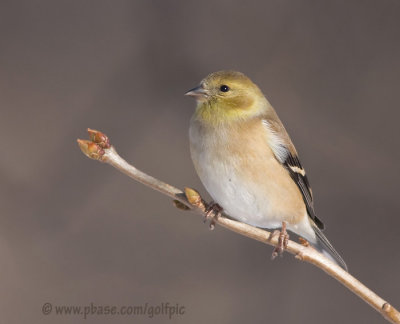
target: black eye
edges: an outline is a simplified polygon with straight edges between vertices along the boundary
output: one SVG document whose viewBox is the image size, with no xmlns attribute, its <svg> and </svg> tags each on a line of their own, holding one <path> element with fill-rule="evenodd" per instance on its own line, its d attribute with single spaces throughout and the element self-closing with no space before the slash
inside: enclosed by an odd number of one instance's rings
<svg viewBox="0 0 400 324">
<path fill-rule="evenodd" d="M 222 85 L 221 84 L 220 91 L 225 92 L 227 92 L 231 89 L 226 85 Z"/>
</svg>

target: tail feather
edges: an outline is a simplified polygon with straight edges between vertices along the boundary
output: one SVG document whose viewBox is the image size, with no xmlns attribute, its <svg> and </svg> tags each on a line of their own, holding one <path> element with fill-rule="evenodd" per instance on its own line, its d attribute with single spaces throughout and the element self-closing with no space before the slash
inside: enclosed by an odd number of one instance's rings
<svg viewBox="0 0 400 324">
<path fill-rule="evenodd" d="M 312 224 L 313 229 L 318 239 L 317 245 L 317 249 L 322 250 L 322 252 L 326 252 L 323 254 L 327 254 L 334 261 L 345 270 L 348 271 L 347 265 L 339 254 L 328 240 L 326 237 L 318 227 L 316 224 Z"/>
</svg>

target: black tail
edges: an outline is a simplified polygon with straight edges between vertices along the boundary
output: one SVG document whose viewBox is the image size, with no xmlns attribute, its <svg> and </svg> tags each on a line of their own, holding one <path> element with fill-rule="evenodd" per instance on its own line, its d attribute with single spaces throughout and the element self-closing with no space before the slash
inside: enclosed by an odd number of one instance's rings
<svg viewBox="0 0 400 324">
<path fill-rule="evenodd" d="M 325 236 L 316 224 L 312 224 L 314 230 L 318 239 L 317 245 L 316 248 L 326 253 L 340 266 L 345 270 L 348 271 L 347 265 L 346 264 L 342 258 Z"/>
</svg>

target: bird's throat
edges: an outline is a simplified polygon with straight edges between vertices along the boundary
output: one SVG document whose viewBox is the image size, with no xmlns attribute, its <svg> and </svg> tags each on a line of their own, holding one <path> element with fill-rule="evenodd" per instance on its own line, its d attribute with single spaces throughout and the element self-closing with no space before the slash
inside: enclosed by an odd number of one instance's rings
<svg viewBox="0 0 400 324">
<path fill-rule="evenodd" d="M 215 125 L 228 124 L 247 119 L 254 117 L 258 115 L 264 111 L 263 107 L 260 107 L 259 103 L 253 102 L 248 105 L 241 105 L 225 103 L 222 104 L 217 101 L 208 101 L 198 102 L 195 114 L 195 118 L 203 123 L 207 125 Z"/>
</svg>

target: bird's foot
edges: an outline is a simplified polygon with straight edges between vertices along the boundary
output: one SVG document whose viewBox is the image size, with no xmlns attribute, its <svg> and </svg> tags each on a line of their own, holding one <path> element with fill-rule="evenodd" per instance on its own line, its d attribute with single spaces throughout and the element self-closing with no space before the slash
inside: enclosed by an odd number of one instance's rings
<svg viewBox="0 0 400 324">
<path fill-rule="evenodd" d="M 220 215 L 223 209 L 220 205 L 214 202 L 212 202 L 207 206 L 204 219 L 204 223 L 206 223 L 207 220 L 210 219 L 210 222 L 209 226 L 212 231 L 215 227 L 216 220 Z"/>
<path fill-rule="evenodd" d="M 288 248 L 287 247 L 289 239 L 289 235 L 286 230 L 286 225 L 287 225 L 285 221 L 282 222 L 282 227 L 280 231 L 279 230 L 275 230 L 272 234 L 272 236 L 279 235 L 278 242 L 278 244 L 273 251 L 271 258 L 272 260 L 276 258 L 278 255 L 282 255 L 283 251 Z"/>
</svg>

